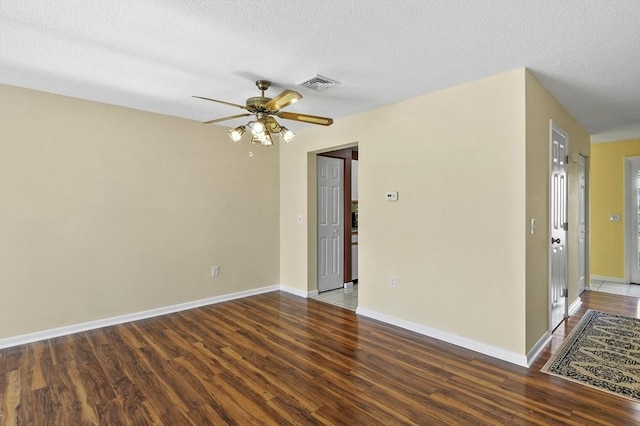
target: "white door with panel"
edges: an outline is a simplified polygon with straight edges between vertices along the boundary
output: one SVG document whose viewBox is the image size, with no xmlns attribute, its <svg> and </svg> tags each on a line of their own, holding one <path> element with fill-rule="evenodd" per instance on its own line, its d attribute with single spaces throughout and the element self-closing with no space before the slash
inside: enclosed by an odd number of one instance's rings
<svg viewBox="0 0 640 426">
<path fill-rule="evenodd" d="M 550 242 L 550 282 L 551 330 L 555 329 L 563 320 L 566 314 L 567 302 L 567 244 L 567 172 L 568 134 L 552 122 L 551 135 L 551 151 L 550 224 L 551 231 Z"/>
<path fill-rule="evenodd" d="M 579 158 L 579 182 L 578 205 L 579 212 L 578 217 L 579 221 L 578 226 L 578 248 L 579 252 L 578 257 L 578 291 L 580 295 L 586 288 L 586 267 L 587 263 L 586 252 L 586 198 L 587 194 L 586 189 L 586 160 L 584 156 L 580 155 Z"/>
<path fill-rule="evenodd" d="M 322 292 L 343 287 L 344 261 L 343 251 L 344 247 L 344 204 L 343 187 L 344 163 L 342 159 L 317 156 L 317 183 L 318 205 L 318 291 Z"/>
</svg>

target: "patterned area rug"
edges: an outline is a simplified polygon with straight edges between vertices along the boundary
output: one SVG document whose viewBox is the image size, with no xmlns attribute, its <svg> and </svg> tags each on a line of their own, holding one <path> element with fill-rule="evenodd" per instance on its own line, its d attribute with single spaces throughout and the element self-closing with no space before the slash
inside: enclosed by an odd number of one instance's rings
<svg viewBox="0 0 640 426">
<path fill-rule="evenodd" d="M 566 339 L 561 348 L 545 365 L 540 371 L 640 402 L 640 319 L 631 318 L 589 310 Z"/>
</svg>

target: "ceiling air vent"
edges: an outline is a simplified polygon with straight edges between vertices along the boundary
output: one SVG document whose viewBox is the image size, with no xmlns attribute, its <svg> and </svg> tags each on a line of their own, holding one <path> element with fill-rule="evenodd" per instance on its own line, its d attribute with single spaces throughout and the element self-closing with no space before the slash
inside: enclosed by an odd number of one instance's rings
<svg viewBox="0 0 640 426">
<path fill-rule="evenodd" d="M 298 84 L 313 90 L 320 91 L 327 89 L 341 83 L 339 82 L 320 75 L 319 74 L 306 80 Z"/>
</svg>

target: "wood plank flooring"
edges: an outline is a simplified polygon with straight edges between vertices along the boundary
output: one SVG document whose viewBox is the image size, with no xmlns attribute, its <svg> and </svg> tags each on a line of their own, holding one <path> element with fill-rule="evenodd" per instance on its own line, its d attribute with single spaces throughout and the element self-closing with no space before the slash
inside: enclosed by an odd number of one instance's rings
<svg viewBox="0 0 640 426">
<path fill-rule="evenodd" d="M 530 370 L 366 318 L 340 308 L 280 292 L 275 292 L 154 318 L 0 350 L 0 424 L 5 425 L 207 425 L 292 424 L 357 425 L 438 424 L 561 425 L 596 424 L 625 425 L 640 424 L 640 404 L 539 372 L 541 367 L 588 308 L 639 318 L 639 307 L 637 298 L 585 291 L 581 309 L 554 333 L 553 341 Z"/>
</svg>

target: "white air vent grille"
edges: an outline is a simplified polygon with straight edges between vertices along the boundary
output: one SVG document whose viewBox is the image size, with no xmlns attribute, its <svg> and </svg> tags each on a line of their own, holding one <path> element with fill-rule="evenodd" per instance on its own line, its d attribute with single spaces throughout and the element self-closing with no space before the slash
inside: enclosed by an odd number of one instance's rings
<svg viewBox="0 0 640 426">
<path fill-rule="evenodd" d="M 317 91 L 324 90 L 328 88 L 332 87 L 340 83 L 339 82 L 320 75 L 319 74 L 306 80 L 298 84 L 300 85 Z"/>
</svg>

